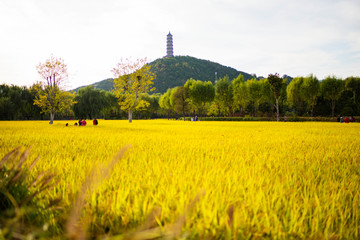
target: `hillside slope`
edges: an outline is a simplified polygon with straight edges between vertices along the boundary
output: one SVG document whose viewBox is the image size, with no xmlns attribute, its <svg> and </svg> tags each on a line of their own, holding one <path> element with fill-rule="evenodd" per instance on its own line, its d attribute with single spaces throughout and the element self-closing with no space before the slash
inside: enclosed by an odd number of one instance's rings
<svg viewBox="0 0 360 240">
<path fill-rule="evenodd" d="M 183 86 L 188 79 L 192 78 L 196 80 L 208 81 L 215 82 L 215 71 L 217 74 L 217 79 L 221 78 L 227 75 L 231 80 L 237 77 L 241 73 L 247 81 L 253 77 L 249 73 L 242 72 L 230 67 L 227 67 L 217 63 L 188 56 L 174 56 L 176 57 L 165 58 L 161 58 L 149 63 L 151 66 L 151 71 L 155 73 L 157 77 L 154 80 L 155 93 L 164 93 L 168 88 L 172 88 L 178 86 Z M 101 90 L 110 91 L 113 85 L 113 79 L 106 79 L 90 85 L 92 85 Z M 80 88 L 76 88 L 75 92 Z"/>
<path fill-rule="evenodd" d="M 215 82 L 215 72 L 217 73 L 217 77 L 221 78 L 228 75 L 231 80 L 237 77 L 240 73 L 244 75 L 245 80 L 251 79 L 253 77 L 246 73 L 238 71 L 233 68 L 224 66 L 217 63 L 206 60 L 203 60 L 188 56 L 177 56 L 175 57 L 158 59 L 150 63 L 151 67 L 151 71 L 155 73 L 157 77 L 154 81 L 154 85 L 156 88 L 156 92 L 164 93 L 168 88 L 172 88 L 176 86 L 183 86 L 188 79 L 192 78 L 196 80 L 208 81 Z"/>
</svg>

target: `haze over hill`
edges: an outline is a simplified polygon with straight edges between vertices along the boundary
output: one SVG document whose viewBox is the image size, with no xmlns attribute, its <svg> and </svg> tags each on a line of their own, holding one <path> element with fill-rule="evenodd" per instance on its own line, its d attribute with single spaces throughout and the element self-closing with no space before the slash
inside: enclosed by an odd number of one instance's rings
<svg viewBox="0 0 360 240">
<path fill-rule="evenodd" d="M 247 73 L 237 70 L 233 68 L 221 65 L 221 64 L 188 56 L 176 56 L 174 57 L 161 58 L 149 63 L 151 66 L 151 71 L 155 73 L 157 77 L 153 80 L 155 89 L 154 93 L 164 93 L 168 88 L 172 88 L 178 86 L 183 86 L 188 79 L 192 78 L 197 80 L 208 81 L 215 83 L 215 79 L 224 77 L 227 75 L 231 80 L 235 78 L 241 73 L 246 81 L 254 77 Z M 113 85 L 113 79 L 109 78 L 89 85 L 95 86 L 98 89 L 108 91 L 112 89 Z M 76 91 L 82 87 L 74 89 Z"/>
</svg>

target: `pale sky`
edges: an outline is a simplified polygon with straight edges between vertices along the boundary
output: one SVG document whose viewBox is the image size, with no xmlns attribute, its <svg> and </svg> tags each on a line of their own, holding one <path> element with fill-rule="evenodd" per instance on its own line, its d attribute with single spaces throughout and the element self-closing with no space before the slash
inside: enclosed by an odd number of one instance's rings
<svg viewBox="0 0 360 240">
<path fill-rule="evenodd" d="M 306 76 L 311 73 L 322 79 L 329 75 L 345 78 L 349 76 L 360 76 L 360 0 L 195 0 L 0 0 L 0 83 L 30 86 L 40 79 L 35 68 L 39 62 L 43 62 L 52 54 L 63 59 L 68 66 L 69 76 L 66 89 L 71 89 L 113 77 L 111 70 L 121 58 L 147 58 L 149 62 L 166 55 L 166 36 L 170 31 L 173 35 L 174 47 L 174 55 L 186 55 L 219 63 L 248 73 L 266 77 L 270 73 L 286 74 L 293 77 Z"/>
</svg>

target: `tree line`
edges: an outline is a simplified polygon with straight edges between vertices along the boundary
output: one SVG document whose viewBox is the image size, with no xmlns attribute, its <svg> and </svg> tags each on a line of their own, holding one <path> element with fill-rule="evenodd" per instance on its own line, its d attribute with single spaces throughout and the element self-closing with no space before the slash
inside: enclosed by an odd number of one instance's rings
<svg viewBox="0 0 360 240">
<path fill-rule="evenodd" d="M 128 60 L 120 62 L 112 71 L 115 77 L 114 82 L 114 90 L 110 92 L 97 89 L 91 86 L 82 88 L 76 93 L 67 92 L 61 88 L 67 76 L 67 67 L 62 59 L 51 56 L 45 63 L 41 63 L 36 67 L 42 80 L 34 84 L 30 88 L 4 84 L 0 85 L 0 120 L 25 120 L 50 119 L 51 124 L 57 113 L 57 119 L 83 118 L 90 119 L 94 118 L 121 119 L 128 118 L 130 123 L 133 117 L 140 119 L 149 118 L 162 118 L 199 117 L 210 116 L 233 117 L 251 116 L 258 117 L 273 117 L 279 121 L 280 116 L 333 116 L 337 115 L 350 116 L 359 116 L 360 106 L 360 77 L 351 77 L 341 79 L 334 76 L 330 76 L 321 81 L 311 74 L 305 77 L 299 77 L 289 80 L 285 76 L 281 77 L 277 74 L 269 74 L 267 78 L 258 79 L 254 77 L 246 82 L 242 73 L 232 80 L 227 76 L 219 79 L 214 84 L 210 81 L 203 81 L 190 78 L 181 86 L 170 88 L 163 94 L 148 94 L 155 89 L 151 87 L 156 76 L 152 73 L 149 65 L 142 59 L 132 62 Z"/>
<path fill-rule="evenodd" d="M 243 76 L 239 75 L 236 79 L 231 80 L 226 76 L 220 79 L 214 84 L 209 81 L 204 81 L 189 79 L 184 85 L 169 89 L 163 94 L 154 94 L 142 93 L 138 98 L 148 103 L 134 110 L 134 117 L 139 118 L 177 118 L 186 116 L 239 116 L 276 117 L 276 97 L 272 94 L 271 87 L 268 79 L 252 79 L 244 82 Z M 306 77 L 296 77 L 290 82 L 286 79 L 281 78 L 281 86 L 278 96 L 279 114 L 283 116 L 334 116 L 338 115 L 349 116 L 358 116 L 360 109 L 360 77 L 349 77 L 344 80 L 331 76 L 320 82 L 313 74 Z M 127 111 L 121 108 L 115 93 L 97 89 L 91 86 L 80 89 L 73 97 L 74 103 L 71 108 L 61 108 L 57 113 L 57 119 L 80 118 L 90 119 L 95 118 L 120 119 L 127 118 Z M 35 84 L 31 88 L 2 84 L 0 88 L 0 120 L 31 120 L 49 119 L 48 115 L 44 113 L 40 107 L 34 104 L 39 86 Z"/>
<path fill-rule="evenodd" d="M 248 115 L 256 117 L 279 117 L 279 115 L 286 116 L 333 116 L 337 115 L 358 116 L 360 109 L 360 77 L 349 77 L 343 80 L 334 76 L 330 76 L 320 82 L 313 74 L 306 77 L 297 77 L 290 81 L 286 78 L 282 78 L 277 74 L 269 74 L 268 78 L 258 79 L 255 78 L 245 81 L 241 74 L 236 78 L 231 80 L 226 76 L 218 80 L 214 85 L 209 81 L 202 81 L 190 79 L 184 85 L 170 89 L 160 97 L 159 104 L 161 108 L 167 109 L 169 116 L 187 116 L 191 115 L 204 116 L 244 116 Z"/>
</svg>

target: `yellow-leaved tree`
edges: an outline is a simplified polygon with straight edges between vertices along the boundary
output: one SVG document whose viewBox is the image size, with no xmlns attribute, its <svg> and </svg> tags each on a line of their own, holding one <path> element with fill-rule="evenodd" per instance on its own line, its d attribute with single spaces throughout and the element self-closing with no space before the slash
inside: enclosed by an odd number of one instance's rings
<svg viewBox="0 0 360 240">
<path fill-rule="evenodd" d="M 69 112 L 74 102 L 73 100 L 75 96 L 75 94 L 68 92 L 63 90 L 65 82 L 68 76 L 67 67 L 63 59 L 54 57 L 53 55 L 43 63 L 39 63 L 37 67 L 38 72 L 41 78 L 40 82 L 34 85 L 34 87 L 37 91 L 37 95 L 34 101 L 34 105 L 36 105 L 40 107 L 44 113 L 50 113 L 50 124 L 53 123 L 56 112 Z"/>
<path fill-rule="evenodd" d="M 115 77 L 114 82 L 114 91 L 115 95 L 118 99 L 118 102 L 122 110 L 128 111 L 128 119 L 130 124 L 132 121 L 132 115 L 133 111 L 145 108 L 150 104 L 148 102 L 140 98 L 141 94 L 149 92 L 155 90 L 155 88 L 152 88 L 153 80 L 157 77 L 154 73 L 150 71 L 151 66 L 145 63 L 148 61 L 144 58 L 145 59 L 138 59 L 134 61 L 128 60 L 130 59 L 121 60 L 112 71 Z"/>
</svg>

